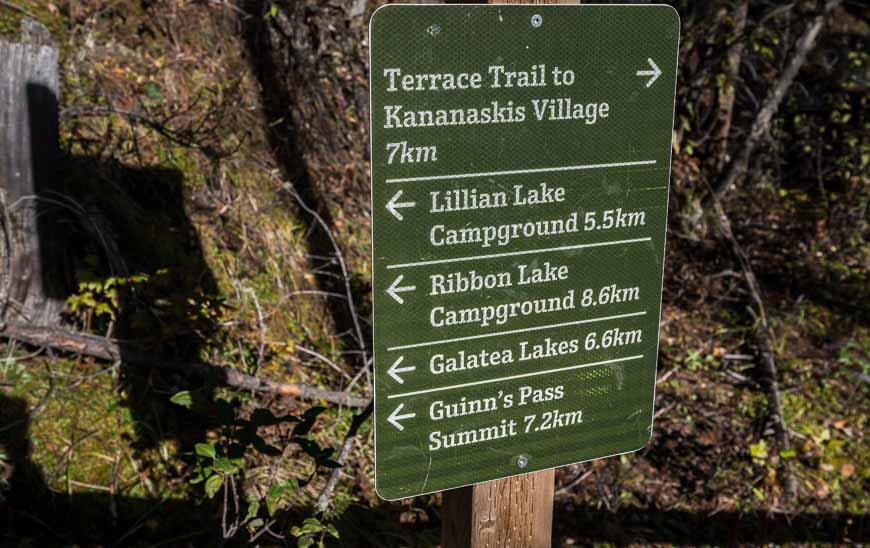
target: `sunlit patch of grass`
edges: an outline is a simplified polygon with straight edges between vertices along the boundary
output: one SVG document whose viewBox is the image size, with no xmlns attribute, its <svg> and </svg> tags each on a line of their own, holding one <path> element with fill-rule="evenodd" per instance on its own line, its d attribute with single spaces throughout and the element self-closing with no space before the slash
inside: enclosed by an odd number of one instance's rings
<svg viewBox="0 0 870 548">
<path fill-rule="evenodd" d="M 30 459 L 41 471 L 44 482 L 53 490 L 66 493 L 95 491 L 137 496 L 181 496 L 183 492 L 160 479 L 177 475 L 177 470 L 168 475 L 163 468 L 177 454 L 171 441 L 160 444 L 152 457 L 135 453 L 129 446 L 135 435 L 132 415 L 124 404 L 124 394 L 117 389 L 117 366 L 58 358 L 53 363 L 46 357 L 29 362 L 30 375 L 15 384 L 8 396 L 23 400 L 32 413 L 29 421 Z M 142 459 L 155 463 L 146 467 Z"/>
<path fill-rule="evenodd" d="M 8 5 L 0 5 L 0 37 L 12 40 L 18 40 L 20 36 L 20 29 L 21 21 L 26 18 L 31 18 L 42 24 L 50 31 L 55 42 L 62 43 L 67 36 L 68 24 L 68 19 L 56 4 L 39 0 L 16 0 Z M 15 5 L 18 9 L 11 7 Z"/>
<path fill-rule="evenodd" d="M 870 386 L 859 376 L 865 373 L 862 362 L 865 358 L 862 341 L 870 341 L 870 331 L 851 323 L 848 318 L 824 306 L 802 302 L 796 310 L 780 318 L 777 327 L 783 339 L 783 350 L 779 358 L 784 417 L 791 433 L 792 449 L 777 456 L 790 461 L 799 479 L 801 496 L 803 502 L 817 511 L 867 512 L 868 504 L 864 491 L 870 472 L 870 451 L 867 446 L 866 433 L 870 419 L 863 404 L 870 395 Z"/>
</svg>

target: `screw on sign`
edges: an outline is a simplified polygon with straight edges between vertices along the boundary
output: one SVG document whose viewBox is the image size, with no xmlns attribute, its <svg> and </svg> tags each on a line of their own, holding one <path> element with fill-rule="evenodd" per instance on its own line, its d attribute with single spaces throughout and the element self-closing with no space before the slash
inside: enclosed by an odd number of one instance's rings
<svg viewBox="0 0 870 548">
<path fill-rule="evenodd" d="M 391 500 L 444 490 L 444 546 L 544 546 L 549 545 L 554 467 L 639 450 L 651 437 L 665 239 L 679 23 L 675 10 L 666 6 L 572 6 L 388 5 L 374 13 L 370 26 L 376 485 L 379 496 Z"/>
</svg>

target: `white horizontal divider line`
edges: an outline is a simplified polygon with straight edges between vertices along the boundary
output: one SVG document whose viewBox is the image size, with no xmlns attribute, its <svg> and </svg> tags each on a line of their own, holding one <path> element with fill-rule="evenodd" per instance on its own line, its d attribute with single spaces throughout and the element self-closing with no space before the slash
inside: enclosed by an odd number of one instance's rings
<svg viewBox="0 0 870 548">
<path fill-rule="evenodd" d="M 637 312 L 621 314 L 603 317 L 586 319 L 534 327 L 517 329 L 500 332 L 481 334 L 455 338 L 431 341 L 388 347 L 386 351 L 393 351 L 437 345 L 506 335 L 550 329 L 597 322 L 645 315 L 646 310 Z"/>
<path fill-rule="evenodd" d="M 635 161 L 595 164 L 564 166 L 544 168 L 537 168 L 486 172 L 468 173 L 445 175 L 425 176 L 398 178 L 387 178 L 385 183 L 390 184 L 408 182 L 433 181 L 438 180 L 457 179 L 511 175 L 540 173 L 597 169 L 616 167 L 625 167 L 647 165 L 652 165 L 656 164 L 656 160 L 645 160 L 643 161 Z"/>
<path fill-rule="evenodd" d="M 449 263 L 514 256 L 572 250 L 586 248 L 651 241 L 651 237 L 629 239 L 605 242 L 590 243 L 539 249 L 499 253 L 484 255 L 431 260 L 387 265 L 386 269 L 395 269 L 429 265 Z"/>
<path fill-rule="evenodd" d="M 643 358 L 643 354 L 625 357 L 564 367 L 515 375 L 460 384 L 396 394 L 389 395 L 386 399 L 392 399 L 401 398 L 436 392 L 440 392 L 450 390 L 498 382 L 502 382 L 535 376 L 549 374 L 590 367 L 634 360 Z"/>
</svg>

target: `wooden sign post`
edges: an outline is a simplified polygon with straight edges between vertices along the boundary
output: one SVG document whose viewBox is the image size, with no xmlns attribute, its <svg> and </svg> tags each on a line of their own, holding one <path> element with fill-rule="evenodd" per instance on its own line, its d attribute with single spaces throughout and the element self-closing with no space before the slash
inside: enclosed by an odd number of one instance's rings
<svg viewBox="0 0 870 548">
<path fill-rule="evenodd" d="M 551 543 L 554 487 L 554 468 L 537 472 L 460 488 L 443 492 L 442 515 L 442 548 L 475 548 L 505 546 L 521 548 L 532 548 L 549 547 Z M 489 0 L 489 4 L 559 4 L 582 3 L 581 1 L 543 0 Z"/>
<path fill-rule="evenodd" d="M 554 485 L 554 469 L 537 472 L 479 484 L 443 492 L 442 519 L 442 547 L 447 548 L 472 548 L 495 547 L 539 548 L 550 546 L 551 538 Z"/>
<path fill-rule="evenodd" d="M 373 337 L 375 384 L 375 478 L 377 494 L 388 501 L 444 491 L 443 546 L 547 547 L 551 539 L 554 469 L 568 464 L 630 452 L 644 446 L 651 436 L 667 205 L 679 18 L 668 6 L 392 5 L 379 8 L 370 23 L 373 240 Z"/>
<path fill-rule="evenodd" d="M 442 517 L 442 547 L 447 548 L 473 548 L 503 546 L 537 548 L 551 545 L 554 484 L 554 469 L 550 469 L 447 491 L 443 492 Z M 489 0 L 490 4 L 578 4 L 582 1 L 542 0 Z"/>
</svg>

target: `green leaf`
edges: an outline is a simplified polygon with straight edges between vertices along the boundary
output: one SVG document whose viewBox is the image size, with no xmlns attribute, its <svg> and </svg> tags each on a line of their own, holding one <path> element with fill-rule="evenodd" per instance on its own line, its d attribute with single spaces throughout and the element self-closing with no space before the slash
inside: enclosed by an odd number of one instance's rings
<svg viewBox="0 0 870 548">
<path fill-rule="evenodd" d="M 255 518 L 259 511 L 260 505 L 258 501 L 254 500 L 250 502 L 243 522 L 246 522 Z"/>
<path fill-rule="evenodd" d="M 283 493 L 282 492 L 279 485 L 272 485 L 269 489 L 266 496 L 266 505 L 269 516 L 272 516 L 279 508 L 278 504 L 280 500 Z"/>
<path fill-rule="evenodd" d="M 230 460 L 224 457 L 215 458 L 214 466 L 215 470 L 222 472 L 226 474 L 233 474 L 237 472 L 236 466 L 231 463 Z"/>
<path fill-rule="evenodd" d="M 98 303 L 95 309 L 95 313 L 98 317 L 104 315 L 109 317 L 114 320 L 115 318 L 114 313 L 110 306 L 106 303 Z"/>
<path fill-rule="evenodd" d="M 197 455 L 209 458 L 215 458 L 216 454 L 215 448 L 212 444 L 202 443 L 197 443 L 195 446 L 195 451 Z"/>
<path fill-rule="evenodd" d="M 762 489 L 756 487 L 752 489 L 752 491 L 753 495 L 761 502 L 765 502 L 765 495 Z"/>
<path fill-rule="evenodd" d="M 170 402 L 183 407 L 190 409 L 193 403 L 192 396 L 190 391 L 180 391 L 175 394 L 170 398 Z"/>
<path fill-rule="evenodd" d="M 333 524 L 329 524 L 327 525 L 326 526 L 326 530 L 328 534 L 337 539 L 340 538 L 339 533 L 335 526 Z"/>
<path fill-rule="evenodd" d="M 320 521 L 315 518 L 307 518 L 303 521 L 302 530 L 303 534 L 314 534 L 323 531 L 324 527 Z"/>
<path fill-rule="evenodd" d="M 209 498 L 213 498 L 214 496 L 221 487 L 223 483 L 223 477 L 219 474 L 214 474 L 208 478 L 205 483 L 205 493 Z"/>
<path fill-rule="evenodd" d="M 766 443 L 764 440 L 760 440 L 759 442 L 750 446 L 750 453 L 753 459 L 757 461 L 761 461 L 765 460 L 768 456 L 768 452 Z"/>
<path fill-rule="evenodd" d="M 301 548 L 309 548 L 314 544 L 314 540 L 312 537 L 308 536 L 304 536 L 299 539 L 298 543 L 298 547 Z"/>
<path fill-rule="evenodd" d="M 145 86 L 145 91 L 148 97 L 152 99 L 159 100 L 163 99 L 163 96 L 161 92 L 160 87 L 156 84 L 152 82 L 148 82 Z"/>
</svg>

